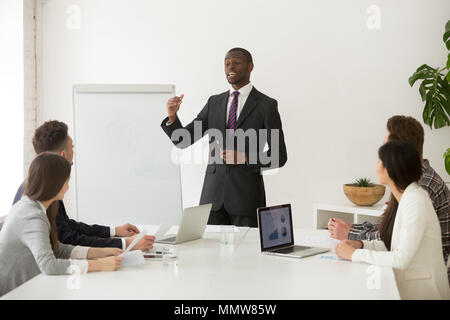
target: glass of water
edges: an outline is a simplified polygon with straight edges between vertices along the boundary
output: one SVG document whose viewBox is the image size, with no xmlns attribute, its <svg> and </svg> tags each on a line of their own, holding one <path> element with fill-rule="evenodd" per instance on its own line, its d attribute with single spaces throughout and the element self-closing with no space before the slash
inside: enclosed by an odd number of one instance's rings
<svg viewBox="0 0 450 320">
<path fill-rule="evenodd" d="M 163 251 L 163 265 L 166 266 L 176 266 L 178 262 L 178 253 L 176 248 L 164 248 Z"/>
<path fill-rule="evenodd" d="M 234 242 L 234 226 L 230 225 L 223 225 L 225 226 L 221 226 L 221 243 L 226 244 L 233 244 Z"/>
</svg>

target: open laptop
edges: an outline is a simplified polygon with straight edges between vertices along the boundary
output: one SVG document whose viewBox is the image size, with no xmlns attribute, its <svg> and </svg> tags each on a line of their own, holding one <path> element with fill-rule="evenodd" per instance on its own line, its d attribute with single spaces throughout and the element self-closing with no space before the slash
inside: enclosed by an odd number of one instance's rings
<svg viewBox="0 0 450 320">
<path fill-rule="evenodd" d="M 276 206 L 260 208 L 257 209 L 257 214 L 260 236 L 261 250 L 263 254 L 282 256 L 296 258 L 301 258 L 330 251 L 328 248 L 323 248 L 304 246 L 294 245 L 294 239 L 292 219 L 291 208 L 291 204 L 285 204 Z"/>
<path fill-rule="evenodd" d="M 188 208 L 184 209 L 181 222 L 179 226 L 177 234 L 168 235 L 160 239 L 155 241 L 156 243 L 171 244 L 176 244 L 198 239 L 202 238 L 205 230 L 212 206 L 212 203 Z"/>
</svg>

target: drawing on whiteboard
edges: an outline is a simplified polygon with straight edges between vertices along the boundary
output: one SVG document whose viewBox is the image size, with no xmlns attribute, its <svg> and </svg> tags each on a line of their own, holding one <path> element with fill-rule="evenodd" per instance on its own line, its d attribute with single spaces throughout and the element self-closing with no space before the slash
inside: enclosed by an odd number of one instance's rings
<svg viewBox="0 0 450 320">
<path fill-rule="evenodd" d="M 140 136 L 137 131 L 136 127 L 132 123 L 121 120 L 114 120 L 106 125 L 102 141 L 105 141 L 105 144 L 110 147 L 111 150 L 126 150 L 130 153 L 138 152 L 137 147 Z"/>
</svg>

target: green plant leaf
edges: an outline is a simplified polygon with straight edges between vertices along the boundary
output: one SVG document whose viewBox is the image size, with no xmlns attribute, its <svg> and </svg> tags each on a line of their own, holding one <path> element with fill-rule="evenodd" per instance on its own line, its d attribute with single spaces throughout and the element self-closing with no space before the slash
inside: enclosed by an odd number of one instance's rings
<svg viewBox="0 0 450 320">
<path fill-rule="evenodd" d="M 439 128 L 445 126 L 450 125 L 450 121 L 448 111 L 450 108 L 449 102 L 450 96 L 450 87 L 446 80 L 438 76 L 437 82 L 437 86 L 436 91 L 434 97 L 436 104 L 436 117 L 435 128 Z"/>
<path fill-rule="evenodd" d="M 448 119 L 444 113 L 441 105 L 440 102 L 438 102 L 435 107 L 436 112 L 435 110 L 434 125 L 435 129 L 438 129 L 448 125 L 449 123 Z"/>
<path fill-rule="evenodd" d="M 443 37 L 444 42 L 446 45 L 447 49 L 449 49 L 450 51 L 450 20 L 446 23 L 445 27 L 445 31 Z"/>
<path fill-rule="evenodd" d="M 450 54 L 448 54 L 447 60 L 445 68 L 439 68 L 435 69 L 425 64 L 421 65 L 408 79 L 411 88 L 417 80 L 422 80 L 419 87 L 419 91 L 422 101 L 425 101 L 425 105 L 423 111 L 422 116 L 424 123 L 433 129 L 433 127 L 437 129 L 446 126 L 450 126 Z M 450 19 L 446 24 L 443 39 L 448 49 L 450 50 Z"/>
<path fill-rule="evenodd" d="M 448 148 L 446 152 L 444 154 L 444 158 L 445 168 L 448 174 L 450 175 L 450 148 Z"/>
<path fill-rule="evenodd" d="M 434 79 L 430 78 L 431 79 L 425 79 L 421 82 L 424 84 L 426 90 L 428 90 L 432 87 L 434 83 Z"/>
<path fill-rule="evenodd" d="M 447 82 L 447 87 L 443 92 L 445 97 L 446 103 L 443 104 L 443 107 L 449 117 L 450 115 L 450 84 L 449 86 Z"/>
<path fill-rule="evenodd" d="M 443 104 L 444 109 L 445 109 L 449 116 L 450 116 L 450 85 L 446 78 L 440 78 L 438 81 L 441 89 L 440 90 L 441 94 L 445 100 Z"/>
<path fill-rule="evenodd" d="M 439 70 L 436 70 L 432 84 L 428 86 L 423 85 L 426 93 L 425 98 L 426 103 L 422 115 L 425 124 L 429 125 L 431 129 L 433 128 L 438 129 L 445 126 L 450 125 L 450 115 L 446 111 L 450 109 L 449 103 L 450 99 L 450 87 L 447 81 L 440 75 Z M 419 90 L 422 97 L 424 90 Z M 429 79 L 423 81 L 426 81 L 429 83 Z"/>
<path fill-rule="evenodd" d="M 421 70 L 423 71 L 416 71 L 408 80 L 409 83 L 411 87 L 412 87 L 417 80 L 422 79 L 429 79 L 433 77 L 433 74 L 425 70 Z"/>
<path fill-rule="evenodd" d="M 423 64 L 418 68 L 408 80 L 411 86 L 419 79 L 430 79 L 436 74 L 437 70 L 431 67 L 426 64 Z"/>
<path fill-rule="evenodd" d="M 430 71 L 428 72 L 433 73 L 437 70 L 431 67 L 426 64 L 424 64 L 422 65 L 421 66 L 417 68 L 416 72 L 423 71 Z"/>
<path fill-rule="evenodd" d="M 431 103 L 431 99 L 427 99 L 426 102 L 423 112 L 422 116 L 423 120 L 426 125 L 430 126 L 431 130 L 432 129 L 432 125 L 431 112 L 431 106 L 430 108 Z"/>
<path fill-rule="evenodd" d="M 359 178 L 361 179 L 356 179 L 354 184 L 352 185 L 359 187 L 372 187 L 374 184 L 369 180 L 371 179 L 365 178 Z"/>
<path fill-rule="evenodd" d="M 446 31 L 443 36 L 443 40 L 446 45 L 447 49 L 450 50 L 450 31 Z"/>
<path fill-rule="evenodd" d="M 425 102 L 426 94 L 425 81 L 422 81 L 422 82 L 419 88 L 419 92 L 421 96 L 423 102 L 424 100 Z"/>
</svg>

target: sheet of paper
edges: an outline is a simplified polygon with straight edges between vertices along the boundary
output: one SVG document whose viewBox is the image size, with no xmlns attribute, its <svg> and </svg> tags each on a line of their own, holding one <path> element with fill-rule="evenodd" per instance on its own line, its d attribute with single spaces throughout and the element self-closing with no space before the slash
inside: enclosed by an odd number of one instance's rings
<svg viewBox="0 0 450 320">
<path fill-rule="evenodd" d="M 160 239 L 166 234 L 169 229 L 171 229 L 172 225 L 165 224 L 161 224 L 158 228 L 154 235 L 155 236 L 155 240 L 159 240 Z"/>
<path fill-rule="evenodd" d="M 334 261 L 345 262 L 349 262 L 349 260 L 342 259 L 338 256 L 335 254 L 321 254 L 323 255 L 318 255 L 317 254 L 316 259 L 326 261 Z"/>
<path fill-rule="evenodd" d="M 334 253 L 337 245 L 341 241 L 332 238 L 328 235 L 315 235 L 313 236 L 307 236 L 300 239 L 299 243 L 304 245 L 322 247 L 330 248 L 333 253 Z"/>
<path fill-rule="evenodd" d="M 123 259 L 121 263 L 121 267 L 125 267 L 139 265 L 143 264 L 145 262 L 143 254 L 140 250 L 134 250 L 136 251 L 125 252 L 121 255 Z"/>
<path fill-rule="evenodd" d="M 132 242 L 120 256 L 123 256 L 131 250 L 146 234 L 145 230 L 142 230 L 141 233 L 138 234 Z"/>
<path fill-rule="evenodd" d="M 205 233 L 221 233 L 223 231 L 222 228 L 224 226 L 220 225 L 207 225 L 205 231 Z M 239 228 L 233 225 L 233 232 L 236 233 L 240 232 Z M 226 227 L 230 227 L 232 226 L 228 226 Z"/>
</svg>

